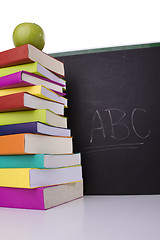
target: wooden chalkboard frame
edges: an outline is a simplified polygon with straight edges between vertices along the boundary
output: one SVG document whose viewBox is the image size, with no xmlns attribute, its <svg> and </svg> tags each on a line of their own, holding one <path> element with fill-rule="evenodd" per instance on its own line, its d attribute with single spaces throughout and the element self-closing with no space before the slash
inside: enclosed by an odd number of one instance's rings
<svg viewBox="0 0 160 240">
<path fill-rule="evenodd" d="M 156 42 L 154 43 L 139 44 L 133 45 L 118 46 L 112 47 L 101 48 L 91 49 L 82 50 L 68 51 L 64 52 L 50 53 L 50 55 L 56 58 L 59 57 L 68 56 L 77 55 L 93 53 L 107 52 L 116 51 L 128 50 L 137 49 L 149 48 L 156 47 L 160 47 L 160 42 Z"/>
</svg>

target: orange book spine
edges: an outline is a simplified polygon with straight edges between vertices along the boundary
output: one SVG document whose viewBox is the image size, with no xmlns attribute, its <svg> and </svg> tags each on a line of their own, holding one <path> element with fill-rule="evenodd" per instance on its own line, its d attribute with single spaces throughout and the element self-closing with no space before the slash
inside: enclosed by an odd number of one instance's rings
<svg viewBox="0 0 160 240">
<path fill-rule="evenodd" d="M 25 143 L 24 138 L 25 140 L 24 134 L 16 134 L 14 135 L 0 136 L 0 155 L 8 155 L 21 154 L 25 154 L 25 145 L 24 145 Z"/>
</svg>

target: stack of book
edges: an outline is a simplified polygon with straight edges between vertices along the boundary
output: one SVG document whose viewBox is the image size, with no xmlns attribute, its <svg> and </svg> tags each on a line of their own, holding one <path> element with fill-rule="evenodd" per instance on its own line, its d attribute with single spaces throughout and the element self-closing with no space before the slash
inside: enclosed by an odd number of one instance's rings
<svg viewBox="0 0 160 240">
<path fill-rule="evenodd" d="M 67 127 L 67 119 L 64 115 L 64 108 L 67 107 L 67 100 L 65 97 L 64 89 L 66 89 L 66 83 L 64 79 L 64 67 L 63 63 L 59 61 L 29 44 L 21 46 L 0 53 L 0 207 L 9 207 L 33 209 L 47 209 L 78 198 L 83 196 L 83 183 L 80 153 L 73 154 L 73 146 L 71 132 Z"/>
</svg>

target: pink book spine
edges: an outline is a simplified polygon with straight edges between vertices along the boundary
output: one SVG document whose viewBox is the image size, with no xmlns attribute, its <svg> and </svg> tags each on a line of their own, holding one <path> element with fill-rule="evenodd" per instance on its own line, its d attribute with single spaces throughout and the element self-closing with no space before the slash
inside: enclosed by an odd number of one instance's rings
<svg viewBox="0 0 160 240">
<path fill-rule="evenodd" d="M 20 71 L 15 73 L 14 73 L 1 77 L 0 78 L 0 88 L 6 88 L 7 86 L 14 85 L 12 86 L 19 84 L 24 84 L 21 86 L 28 85 L 32 85 L 34 84 L 30 84 L 27 82 L 23 81 L 21 77 L 23 72 L 26 74 L 36 77 L 37 77 L 43 80 L 53 83 L 57 85 L 63 86 L 63 85 L 58 83 L 54 81 L 49 79 L 42 76 L 36 75 L 36 74 L 24 71 Z"/>
<path fill-rule="evenodd" d="M 6 87 L 10 86 L 8 87 L 16 85 L 20 85 L 23 83 L 21 83 L 22 81 L 21 76 L 21 72 L 17 72 L 15 73 L 1 77 L 0 78 L 0 86 L 1 90 L 3 88 L 8 88 Z"/>
<path fill-rule="evenodd" d="M 44 205 L 43 187 L 32 189 L 13 188 L 1 187 L 0 188 L 0 207 L 15 208 L 30 209 L 41 210 L 45 210 Z"/>
<path fill-rule="evenodd" d="M 0 89 L 15 88 L 29 86 L 33 86 L 35 85 L 24 81 L 23 79 L 22 81 L 22 76 L 21 78 L 23 72 L 29 75 L 34 76 L 46 81 L 51 82 L 55 84 L 58 84 L 56 83 L 55 82 L 43 77 L 39 76 L 35 74 L 30 73 L 25 71 L 21 71 L 19 72 L 18 72 L 8 75 L 1 77 L 0 78 Z M 66 94 L 67 93 L 63 93 L 53 90 L 55 92 L 61 96 L 65 96 Z"/>
</svg>

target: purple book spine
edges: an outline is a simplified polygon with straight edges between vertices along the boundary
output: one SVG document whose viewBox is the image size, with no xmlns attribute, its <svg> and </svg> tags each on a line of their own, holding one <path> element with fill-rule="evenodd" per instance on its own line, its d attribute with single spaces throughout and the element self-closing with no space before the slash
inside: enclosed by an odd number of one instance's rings
<svg viewBox="0 0 160 240">
<path fill-rule="evenodd" d="M 37 129 L 37 123 L 39 122 L 28 122 L 24 123 L 14 124 L 4 125 L 0 126 L 0 136 L 5 135 L 17 134 L 24 133 L 35 133 L 39 134 L 38 130 Z"/>
<path fill-rule="evenodd" d="M 0 187 L 0 207 L 15 208 L 30 209 L 41 210 L 45 210 L 44 204 L 43 187 L 32 189 L 13 188 L 4 187 Z"/>
</svg>

